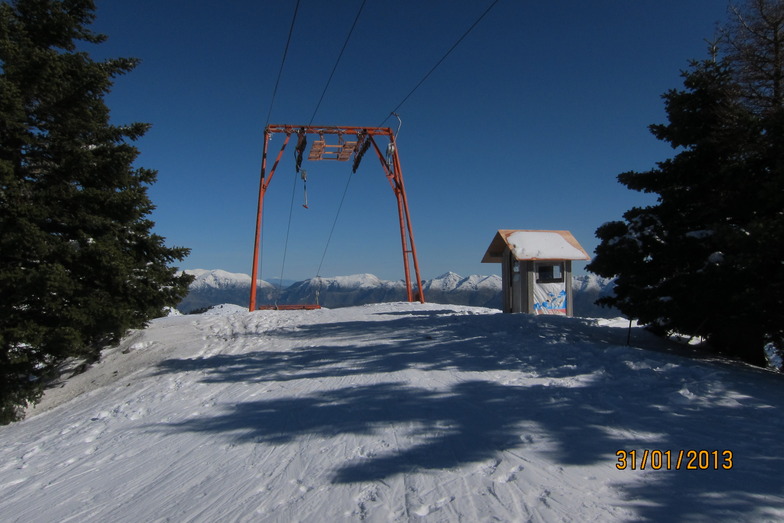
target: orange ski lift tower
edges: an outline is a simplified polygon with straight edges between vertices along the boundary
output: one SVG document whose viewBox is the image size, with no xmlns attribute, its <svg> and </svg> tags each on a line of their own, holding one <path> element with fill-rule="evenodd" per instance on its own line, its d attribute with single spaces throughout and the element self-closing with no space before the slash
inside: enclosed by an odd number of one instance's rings
<svg viewBox="0 0 784 523">
<path fill-rule="evenodd" d="M 409 210 L 394 133 L 391 128 L 373 127 L 277 125 L 268 125 L 264 132 L 264 141 L 257 212 L 249 310 L 256 311 L 257 281 L 258 277 L 263 205 L 266 192 L 292 135 L 296 135 L 296 167 L 299 172 L 307 144 L 307 135 L 315 135 L 319 137 L 314 141 L 306 159 L 310 161 L 320 161 L 324 160 L 347 161 L 353 156 L 353 173 L 357 169 L 365 153 L 371 148 L 376 152 L 383 171 L 396 197 L 399 219 L 407 298 L 409 302 L 418 301 L 425 302 Z M 285 139 L 268 174 L 267 172 L 268 148 L 272 134 L 285 134 Z M 413 262 L 417 291 L 413 289 L 410 271 L 410 261 Z M 382 151 L 377 142 L 378 137 L 388 139 L 386 148 Z"/>
</svg>

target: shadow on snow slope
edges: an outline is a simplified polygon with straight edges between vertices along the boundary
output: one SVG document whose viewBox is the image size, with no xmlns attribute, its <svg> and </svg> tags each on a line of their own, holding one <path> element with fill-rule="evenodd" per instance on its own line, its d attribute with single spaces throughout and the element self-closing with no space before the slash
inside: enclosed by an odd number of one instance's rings
<svg viewBox="0 0 784 523">
<path fill-rule="evenodd" d="M 449 315 L 433 310 L 384 321 L 356 321 L 307 325 L 273 331 L 245 333 L 258 339 L 258 352 L 161 362 L 159 373 L 201 371 L 206 382 L 261 382 L 373 375 L 374 381 L 295 397 L 238 403 L 217 414 L 165 426 L 167 430 L 221 433 L 242 443 L 284 443 L 312 435 L 328 438 L 346 434 L 374 434 L 387 426 L 414 428 L 416 444 L 343 465 L 335 471 L 333 482 L 344 483 L 377 480 L 417 470 L 453 468 L 486 459 L 508 449 L 524 457 L 533 440 L 549 439 L 548 458 L 561 465 L 602 465 L 615 474 L 616 450 L 664 449 L 733 450 L 734 457 L 732 470 L 636 471 L 645 481 L 619 481 L 616 485 L 644 520 L 723 519 L 754 513 L 760 505 L 783 511 L 781 480 L 784 462 L 778 450 L 784 428 L 779 414 L 784 381 L 772 373 L 710 361 L 697 361 L 625 347 L 626 330 L 598 326 L 587 320 L 517 315 Z M 393 372 L 409 370 L 455 372 L 447 387 L 423 388 L 395 380 Z M 284 351 L 263 350 L 273 339 L 302 340 L 302 347 Z"/>
</svg>

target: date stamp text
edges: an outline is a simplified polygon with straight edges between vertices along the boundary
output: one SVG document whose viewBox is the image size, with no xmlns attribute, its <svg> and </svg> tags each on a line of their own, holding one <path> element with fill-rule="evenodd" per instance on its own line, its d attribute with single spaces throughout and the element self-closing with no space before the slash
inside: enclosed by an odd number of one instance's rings
<svg viewBox="0 0 784 523">
<path fill-rule="evenodd" d="M 640 450 L 618 450 L 615 454 L 617 458 L 615 466 L 618 470 L 730 470 L 734 467 L 733 456 L 732 450 L 659 450 L 644 449 Z"/>
</svg>

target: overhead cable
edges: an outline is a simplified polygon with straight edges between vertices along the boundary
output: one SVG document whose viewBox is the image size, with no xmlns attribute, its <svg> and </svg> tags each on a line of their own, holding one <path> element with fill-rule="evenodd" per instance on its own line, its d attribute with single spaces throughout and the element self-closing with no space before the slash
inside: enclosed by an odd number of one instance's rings
<svg viewBox="0 0 784 523">
<path fill-rule="evenodd" d="M 313 122 L 322 102 L 338 66 L 349 41 L 358 21 L 367 0 L 363 0 L 356 15 L 352 25 L 337 59 L 329 77 L 323 90 L 321 96 L 310 120 L 309 125 L 312 125 Z"/>
<path fill-rule="evenodd" d="M 270 104 L 266 121 L 265 126 L 269 125 L 271 115 L 274 103 L 283 71 L 289 47 L 291 41 L 296 19 L 300 3 L 300 0 L 297 0 L 288 35 L 281 62 Z"/>
<path fill-rule="evenodd" d="M 384 119 L 379 125 L 380 127 L 391 116 L 399 110 L 399 109 L 428 78 L 463 40 L 481 21 L 493 8 L 500 0 L 494 0 L 493 2 L 476 20 L 463 34 L 450 48 L 441 58 L 403 99 Z"/>
<path fill-rule="evenodd" d="M 330 231 L 319 263 L 316 275 L 318 277 L 320 277 L 321 269 L 325 259 L 333 234 L 349 187 L 350 183 L 352 179 L 352 173 L 349 173 L 349 176 L 345 185 L 341 199 Z"/>
</svg>

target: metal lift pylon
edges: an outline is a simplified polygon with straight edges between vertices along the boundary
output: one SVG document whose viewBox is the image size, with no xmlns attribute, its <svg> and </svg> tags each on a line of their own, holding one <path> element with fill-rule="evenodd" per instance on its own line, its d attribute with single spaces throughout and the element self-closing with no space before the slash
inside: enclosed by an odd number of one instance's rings
<svg viewBox="0 0 784 523">
<path fill-rule="evenodd" d="M 261 239 L 262 215 L 265 194 L 292 135 L 298 135 L 297 150 L 297 169 L 299 169 L 307 134 L 317 134 L 320 139 L 315 141 L 308 156 L 309 161 L 329 160 L 346 161 L 354 155 L 354 173 L 365 152 L 372 147 L 379 159 L 385 175 L 396 197 L 399 219 L 405 278 L 407 300 L 411 302 L 418 301 L 425 304 L 425 301 L 407 198 L 394 134 L 391 128 L 371 127 L 329 126 L 268 125 L 265 129 L 256 222 L 249 311 L 257 310 L 257 282 L 259 270 L 259 255 Z M 271 169 L 267 175 L 268 145 L 273 134 L 286 134 L 285 139 Z M 389 141 L 386 156 L 376 142 L 376 137 L 387 137 Z M 324 135 L 337 135 L 338 143 L 333 145 L 327 145 Z M 417 291 L 415 292 L 411 282 L 410 262 L 413 262 Z M 355 140 L 345 140 L 352 136 Z"/>
</svg>

